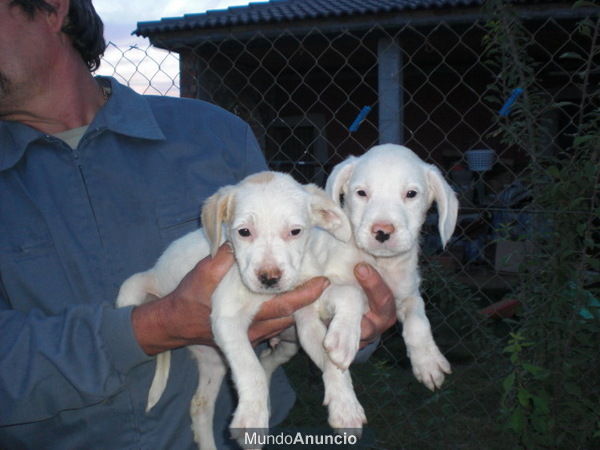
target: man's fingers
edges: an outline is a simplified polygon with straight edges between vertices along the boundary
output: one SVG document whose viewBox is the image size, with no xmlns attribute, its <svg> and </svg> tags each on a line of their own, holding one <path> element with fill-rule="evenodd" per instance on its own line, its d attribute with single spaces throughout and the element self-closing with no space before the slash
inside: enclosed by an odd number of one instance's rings
<svg viewBox="0 0 600 450">
<path fill-rule="evenodd" d="M 376 336 L 394 324 L 396 320 L 396 312 L 393 292 L 385 282 L 378 272 L 369 265 L 365 263 L 360 263 L 355 266 L 354 271 L 356 277 L 368 298 L 369 306 L 369 310 L 363 319 L 362 332 L 363 338 L 372 335 Z"/>
<path fill-rule="evenodd" d="M 233 251 L 229 243 L 225 242 L 225 243 L 221 245 L 218 249 L 216 254 L 211 258 L 211 265 L 215 265 L 217 267 L 225 267 L 228 269 L 233 265 L 234 261 Z"/>
<path fill-rule="evenodd" d="M 255 321 L 259 321 L 273 319 L 290 316 L 297 310 L 315 301 L 329 284 L 329 281 L 323 277 L 317 277 L 310 280 L 293 290 L 276 296 L 269 300 L 263 303 L 260 309 L 254 318 Z"/>
<path fill-rule="evenodd" d="M 277 335 L 287 328 L 295 324 L 292 315 L 295 311 L 315 301 L 329 284 L 329 281 L 323 277 L 317 277 L 308 281 L 294 290 L 276 296 L 263 303 L 248 331 L 250 342 L 255 343 Z"/>
<path fill-rule="evenodd" d="M 197 268 L 207 266 L 210 268 L 209 272 L 212 279 L 220 281 L 233 265 L 235 261 L 232 250 L 228 243 L 224 243 L 219 248 L 214 257 L 207 256 L 198 263 Z"/>
<path fill-rule="evenodd" d="M 388 303 L 389 299 L 393 298 L 393 294 L 390 289 L 377 271 L 372 268 L 369 264 L 364 263 L 360 263 L 355 266 L 354 270 L 355 276 L 368 297 L 370 308 L 372 310 L 377 310 Z"/>
<path fill-rule="evenodd" d="M 373 322 L 367 317 L 363 317 L 361 324 L 361 339 L 360 348 L 364 347 L 373 341 L 379 336 L 379 332 Z"/>
</svg>

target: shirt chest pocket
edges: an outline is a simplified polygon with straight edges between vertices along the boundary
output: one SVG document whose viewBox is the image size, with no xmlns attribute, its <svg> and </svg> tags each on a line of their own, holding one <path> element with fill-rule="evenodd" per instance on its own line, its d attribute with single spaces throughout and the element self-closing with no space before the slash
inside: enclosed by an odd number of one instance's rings
<svg viewBox="0 0 600 450">
<path fill-rule="evenodd" d="M 0 274 L 5 293 L 12 308 L 25 312 L 38 308 L 49 314 L 54 314 L 59 312 L 66 306 L 73 295 L 61 263 L 50 235 L 42 232 L 36 233 L 20 233 L 15 229 L 0 238 Z"/>
<path fill-rule="evenodd" d="M 183 205 L 172 202 L 165 201 L 157 204 L 157 221 L 162 241 L 165 248 L 173 241 L 192 231 L 197 230 L 200 226 L 200 206 L 196 204 L 192 205 Z"/>
</svg>

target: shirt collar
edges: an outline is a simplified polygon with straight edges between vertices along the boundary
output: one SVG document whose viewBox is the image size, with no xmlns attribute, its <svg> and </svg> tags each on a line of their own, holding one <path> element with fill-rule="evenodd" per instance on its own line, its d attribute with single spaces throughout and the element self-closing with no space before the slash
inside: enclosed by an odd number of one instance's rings
<svg viewBox="0 0 600 450">
<path fill-rule="evenodd" d="M 157 122 L 146 97 L 137 93 L 130 88 L 119 83 L 113 77 L 97 77 L 102 82 L 109 82 L 112 93 L 104 107 L 99 110 L 96 116 L 90 125 L 89 130 L 96 130 L 104 128 L 127 136 L 152 140 L 164 140 L 165 137 Z"/>
<path fill-rule="evenodd" d="M 111 95 L 106 103 L 98 112 L 89 127 L 87 133 L 100 131 L 105 129 L 127 136 L 151 140 L 165 140 L 165 136 L 157 122 L 146 97 L 119 83 L 113 77 L 98 77 L 102 81 L 110 83 Z M 0 171 L 8 169 L 13 166 L 21 159 L 29 144 L 39 139 L 48 138 L 48 135 L 18 122 L 0 120 Z"/>
</svg>

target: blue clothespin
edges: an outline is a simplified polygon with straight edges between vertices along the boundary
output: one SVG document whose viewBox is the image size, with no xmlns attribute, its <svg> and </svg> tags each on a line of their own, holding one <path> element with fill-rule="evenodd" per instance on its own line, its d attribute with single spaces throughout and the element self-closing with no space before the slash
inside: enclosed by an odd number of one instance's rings
<svg viewBox="0 0 600 450">
<path fill-rule="evenodd" d="M 360 125 L 372 109 L 370 106 L 364 106 L 359 113 L 351 125 L 350 126 L 348 131 L 353 132 L 357 131 Z"/>
<path fill-rule="evenodd" d="M 518 98 L 524 91 L 524 89 L 520 88 L 515 88 L 512 92 L 510 96 L 499 111 L 499 115 L 502 117 L 505 117 L 509 115 L 512 107 Z"/>
</svg>

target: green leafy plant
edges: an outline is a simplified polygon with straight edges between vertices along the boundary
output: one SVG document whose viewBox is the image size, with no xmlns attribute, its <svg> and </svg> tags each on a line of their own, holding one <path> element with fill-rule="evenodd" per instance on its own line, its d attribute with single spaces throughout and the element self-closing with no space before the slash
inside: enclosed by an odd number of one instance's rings
<svg viewBox="0 0 600 450">
<path fill-rule="evenodd" d="M 507 427 L 516 434 L 522 436 L 522 442 L 527 447 L 534 447 L 540 443 L 550 447 L 552 443 L 549 431 L 552 425 L 552 418 L 550 414 L 550 399 L 548 393 L 543 386 L 551 373 L 546 369 L 528 362 L 527 348 L 531 348 L 534 344 L 528 341 L 519 333 L 512 333 L 505 351 L 510 357 L 512 371 L 503 381 L 504 398 L 503 402 L 506 407 L 504 412 L 508 417 Z M 532 439 L 532 434 L 536 435 L 536 439 Z"/>
<path fill-rule="evenodd" d="M 486 39 L 486 53 L 490 68 L 498 73 L 498 79 L 490 89 L 488 100 L 493 104 L 501 104 L 511 90 L 518 87 L 524 90 L 509 117 L 499 117 L 492 135 L 508 146 L 516 146 L 529 156 L 529 164 L 523 176 L 533 199 L 528 208 L 538 219 L 529 239 L 533 250 L 526 258 L 517 293 L 523 304 L 518 331 L 511 335 L 505 350 L 510 359 L 510 369 L 503 383 L 503 411 L 505 423 L 521 446 L 528 448 L 597 448 L 600 443 L 600 371 L 598 361 L 600 334 L 600 317 L 598 313 L 600 234 L 600 90 L 593 74 L 600 55 L 600 22 L 597 14 L 581 21 L 578 27 L 579 41 L 584 44 L 579 50 L 562 53 L 561 59 L 574 61 L 573 81 L 579 91 L 579 100 L 555 103 L 536 75 L 538 62 L 531 56 L 532 36 L 509 4 L 502 0 L 488 0 L 487 10 L 490 17 Z M 545 118 L 551 110 L 564 110 L 571 118 L 574 131 L 569 137 L 569 142 L 552 152 L 548 152 L 548 139 L 553 137 Z M 597 2 L 578 2 L 574 6 L 598 7 Z"/>
</svg>

